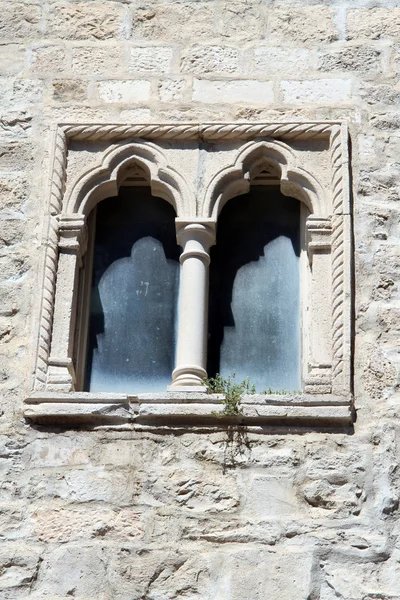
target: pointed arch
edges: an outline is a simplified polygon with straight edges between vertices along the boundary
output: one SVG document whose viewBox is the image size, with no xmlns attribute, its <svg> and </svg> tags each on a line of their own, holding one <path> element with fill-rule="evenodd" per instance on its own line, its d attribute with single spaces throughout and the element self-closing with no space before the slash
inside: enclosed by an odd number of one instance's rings
<svg viewBox="0 0 400 600">
<path fill-rule="evenodd" d="M 83 214 L 87 216 L 98 202 L 108 197 L 117 196 L 119 188 L 126 176 L 127 171 L 134 165 L 138 165 L 146 174 L 150 185 L 152 194 L 165 200 L 173 206 L 178 217 L 185 217 L 190 214 L 191 206 L 195 211 L 195 194 L 182 176 L 174 169 L 168 166 L 166 158 L 161 149 L 152 142 L 138 141 L 136 142 L 127 142 L 111 146 L 102 154 L 100 162 L 94 167 L 81 171 L 65 195 L 62 212 L 66 214 Z"/>
<path fill-rule="evenodd" d="M 320 216 L 325 216 L 329 214 L 329 210 L 323 188 L 314 176 L 304 169 L 297 166 L 295 154 L 289 146 L 277 140 L 265 140 L 267 141 L 250 142 L 241 148 L 234 163 L 218 172 L 212 179 L 207 188 L 202 208 L 204 216 L 217 218 L 225 203 L 230 199 L 239 195 L 246 194 L 249 190 L 252 178 L 264 169 L 268 169 L 277 174 L 277 178 L 279 178 L 281 191 L 284 195 L 293 197 L 306 204 L 311 213 Z"/>
</svg>

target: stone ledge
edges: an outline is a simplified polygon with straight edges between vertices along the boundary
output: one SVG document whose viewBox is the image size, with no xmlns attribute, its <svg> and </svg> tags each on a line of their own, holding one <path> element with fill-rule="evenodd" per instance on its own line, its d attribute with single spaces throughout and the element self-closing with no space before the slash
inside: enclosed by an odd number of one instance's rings
<svg viewBox="0 0 400 600">
<path fill-rule="evenodd" d="M 139 426 L 149 424 L 157 426 L 177 422 L 189 425 L 197 424 L 220 425 L 226 424 L 255 425 L 267 425 L 279 422 L 283 426 L 289 424 L 309 425 L 322 424 L 334 426 L 349 426 L 353 420 L 353 407 L 351 398 L 339 397 L 330 395 L 316 396 L 296 394 L 276 395 L 243 395 L 241 406 L 242 415 L 224 415 L 224 398 L 223 394 L 189 393 L 177 392 L 134 395 L 90 393 L 82 392 L 63 394 L 46 392 L 33 394 L 24 401 L 24 416 L 32 422 L 42 425 L 72 426 L 77 424 L 82 425 L 120 425 L 126 423 Z"/>
</svg>

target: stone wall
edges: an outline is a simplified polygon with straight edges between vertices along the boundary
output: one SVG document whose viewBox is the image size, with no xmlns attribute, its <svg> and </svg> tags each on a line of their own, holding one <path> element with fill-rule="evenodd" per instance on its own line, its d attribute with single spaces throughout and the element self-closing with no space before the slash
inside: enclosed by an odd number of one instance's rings
<svg viewBox="0 0 400 600">
<path fill-rule="evenodd" d="M 149 1 L 2 0 L 0 14 L 1 119 L 0 124 L 0 381 L 1 396 L 0 597 L 6 599 L 37 598 L 95 600 L 270 600 L 392 600 L 400 598 L 400 532 L 398 522 L 400 483 L 398 438 L 400 410 L 399 374 L 400 258 L 399 247 L 400 95 L 399 80 L 400 12 L 397 0 L 278 1 L 267 0 Z M 273 121 L 346 119 L 351 134 L 354 207 L 355 278 L 355 403 L 357 414 L 354 430 L 334 431 L 266 429 L 264 433 L 167 431 L 61 430 L 33 426 L 22 419 L 22 402 L 29 390 L 36 339 L 42 230 L 47 207 L 51 124 L 57 122 Z"/>
</svg>

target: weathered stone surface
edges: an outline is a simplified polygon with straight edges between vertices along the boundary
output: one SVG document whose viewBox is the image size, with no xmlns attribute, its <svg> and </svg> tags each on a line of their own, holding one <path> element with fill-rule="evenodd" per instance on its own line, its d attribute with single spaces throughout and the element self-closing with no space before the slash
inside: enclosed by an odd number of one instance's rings
<svg viewBox="0 0 400 600">
<path fill-rule="evenodd" d="M 107 4 L 97 1 L 62 2 L 52 0 L 47 13 L 46 26 L 46 32 L 48 36 L 54 38 L 80 40 L 92 39 L 97 40 L 106 40 L 112 38 L 120 39 L 123 29 L 124 6 L 115 1 L 107 2 Z"/>
<path fill-rule="evenodd" d="M 130 59 L 129 66 L 131 72 L 139 71 L 140 72 L 152 72 L 165 73 L 170 71 L 173 54 L 173 50 L 168 47 L 156 47 L 133 47 L 130 51 Z"/>
<path fill-rule="evenodd" d="M 368 9 L 364 8 L 349 10 L 347 14 L 347 35 L 348 39 L 362 38 L 373 39 L 384 39 L 391 38 L 398 39 L 398 34 L 400 23 L 400 8 L 373 7 Z"/>
<path fill-rule="evenodd" d="M 109 80 L 98 83 L 98 92 L 101 100 L 108 103 L 124 103 L 141 102 L 149 99 L 150 91 L 150 82 L 146 80 L 116 81 Z"/>
<path fill-rule="evenodd" d="M 269 103 L 273 102 L 274 96 L 272 83 L 263 81 L 247 80 L 235 81 L 215 80 L 211 81 L 195 79 L 193 89 L 193 100 L 202 102 L 219 103 L 223 102 L 230 103 L 238 103 L 242 102 L 249 103 L 258 103 L 262 97 L 262 103 Z"/>
<path fill-rule="evenodd" d="M 400 37 L 400 9 L 398 0 L 295 0 L 156 0 L 149 2 L 86 0 L 0 0 L 0 598 L 7 600 L 145 600 L 398 600 L 400 596 L 400 447 L 400 330 L 400 158 Z M 335 194 L 330 179 L 314 181 L 318 197 L 332 199 L 342 183 L 352 189 L 354 288 L 345 291 L 354 298 L 353 341 L 354 426 L 300 425 L 298 413 L 319 414 L 315 398 L 305 406 L 283 404 L 282 399 L 242 403 L 247 416 L 275 418 L 260 427 L 224 426 L 203 402 L 174 406 L 183 419 L 173 425 L 160 424 L 172 406 L 164 400 L 94 404 L 74 398 L 66 407 L 44 401 L 30 406 L 32 411 L 81 411 L 87 422 L 38 425 L 23 418 L 23 400 L 30 395 L 37 352 L 40 308 L 49 300 L 51 274 L 43 270 L 50 200 L 57 203 L 63 165 L 55 159 L 53 149 L 64 142 L 55 136 L 54 123 L 92 123 L 93 138 L 78 157 L 80 142 L 75 142 L 68 158 L 69 187 L 77 164 L 83 178 L 97 164 L 98 149 L 106 150 L 108 141 L 95 139 L 98 125 L 117 123 L 123 129 L 137 123 L 237 122 L 248 123 L 344 121 L 349 125 L 351 181 L 346 184 L 346 170 L 337 174 Z M 185 188 L 188 195 L 207 178 L 206 154 L 211 152 L 213 169 L 227 166 L 212 140 L 203 140 L 199 150 L 189 140 L 180 152 L 177 140 L 164 140 L 154 170 L 161 182 L 177 193 L 163 158 L 171 151 L 176 152 L 174 169 L 191 162 L 195 175 Z M 282 139 L 277 140 L 282 156 L 287 145 L 302 156 L 301 168 L 311 168 L 314 144 L 320 149 L 321 171 L 338 158 L 329 154 L 325 140 Z M 184 420 L 206 414 L 214 424 L 195 427 Z M 129 420 L 140 411 L 151 422 L 138 427 Z M 113 141 L 112 152 L 128 143 L 142 144 L 142 138 Z M 93 412 L 115 418 L 111 425 L 92 421 Z M 332 416 L 350 408 L 333 403 L 323 408 Z M 233 138 L 227 142 L 226 153 L 238 144 Z M 303 182 L 304 170 L 290 175 Z M 284 420 L 294 414 L 296 427 Z M 325 321 L 334 321 L 329 308 Z M 214 403 L 213 413 L 224 407 Z M 41 297 L 42 281 L 47 294 Z"/>
<path fill-rule="evenodd" d="M 195 40 L 212 38 L 214 34 L 215 10 L 214 4 L 199 2 L 194 3 L 182 2 L 182 3 L 139 5 L 133 9 L 132 28 L 132 40 L 144 39 L 156 41 L 170 41 L 175 42 L 179 39 L 184 39 Z"/>
<path fill-rule="evenodd" d="M 198 74 L 205 73 L 233 73 L 237 71 L 239 66 L 239 54 L 236 48 L 216 46 L 193 46 L 186 51 L 182 59 L 181 68 L 183 72 Z"/>
<path fill-rule="evenodd" d="M 349 99 L 351 94 L 351 81 L 344 79 L 318 79 L 314 80 L 290 81 L 282 81 L 281 85 L 284 101 L 298 103 L 340 101 L 345 101 Z"/>
<path fill-rule="evenodd" d="M 118 46 L 114 47 L 86 46 L 78 46 L 73 48 L 72 53 L 72 70 L 75 74 L 87 77 L 92 74 L 99 75 L 111 74 L 115 75 L 124 72 L 123 49 Z"/>
<path fill-rule="evenodd" d="M 333 10 L 329 7 L 321 5 L 316 6 L 292 7 L 290 10 L 285 8 L 272 8 L 269 18 L 270 37 L 270 41 L 280 43 L 285 42 L 289 44 L 294 43 L 300 43 L 312 46 L 322 42 L 331 42 L 338 39 L 338 34 L 335 27 Z"/>
</svg>

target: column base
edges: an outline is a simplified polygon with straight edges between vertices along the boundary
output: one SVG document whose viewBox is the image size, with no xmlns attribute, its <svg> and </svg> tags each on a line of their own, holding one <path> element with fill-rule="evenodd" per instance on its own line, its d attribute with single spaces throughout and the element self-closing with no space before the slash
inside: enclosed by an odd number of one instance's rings
<svg viewBox="0 0 400 600">
<path fill-rule="evenodd" d="M 207 388 L 204 383 L 204 380 L 207 376 L 207 372 L 200 367 L 199 367 L 189 365 L 175 369 L 172 374 L 172 382 L 168 389 L 170 391 L 188 391 L 187 389 L 183 390 L 182 388 L 189 388 L 189 391 L 202 391 L 206 392 Z"/>
</svg>

